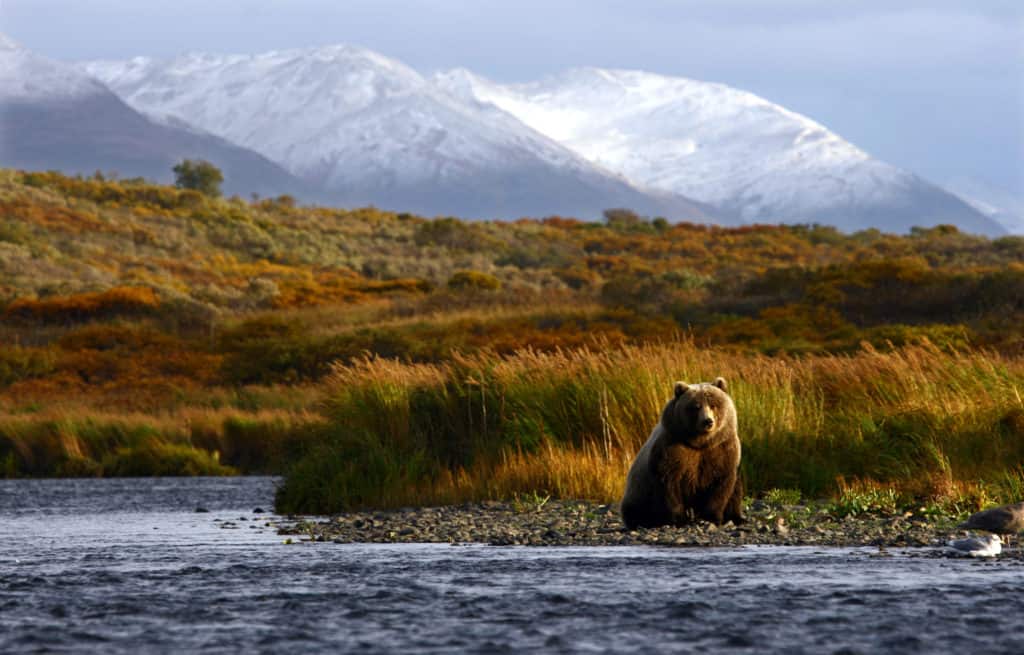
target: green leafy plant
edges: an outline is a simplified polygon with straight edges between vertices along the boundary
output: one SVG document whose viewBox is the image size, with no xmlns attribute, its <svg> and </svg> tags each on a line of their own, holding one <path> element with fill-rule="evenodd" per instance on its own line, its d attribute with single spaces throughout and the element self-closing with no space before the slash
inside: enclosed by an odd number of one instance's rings
<svg viewBox="0 0 1024 655">
<path fill-rule="evenodd" d="M 773 488 L 765 492 L 763 496 L 763 501 L 768 505 L 772 507 L 779 508 L 786 506 L 799 505 L 802 499 L 802 494 L 799 489 L 785 488 L 787 489 Z"/>
<path fill-rule="evenodd" d="M 194 160 L 186 159 L 173 167 L 173 171 L 175 175 L 175 185 L 180 188 L 194 190 L 211 197 L 217 197 L 221 195 L 221 184 L 225 180 L 221 170 L 206 160 Z"/>
</svg>

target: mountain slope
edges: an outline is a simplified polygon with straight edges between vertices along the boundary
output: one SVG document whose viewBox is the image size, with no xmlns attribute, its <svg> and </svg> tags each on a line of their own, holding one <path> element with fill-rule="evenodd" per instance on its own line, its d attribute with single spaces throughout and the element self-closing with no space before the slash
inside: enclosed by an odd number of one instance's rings
<svg viewBox="0 0 1024 655">
<path fill-rule="evenodd" d="M 953 192 L 970 205 L 999 223 L 1006 228 L 1009 233 L 1017 235 L 1024 235 L 1024 197 L 971 178 L 962 177 L 954 179 L 946 180 L 943 187 Z"/>
<path fill-rule="evenodd" d="M 715 221 L 712 211 L 668 191 L 647 193 L 529 128 L 505 112 L 471 99 L 460 100 L 441 90 L 404 64 L 352 45 L 321 48 L 228 56 L 193 54 L 166 61 L 138 58 L 123 62 L 94 62 L 83 65 L 86 71 L 104 81 L 134 107 L 151 114 L 175 117 L 254 150 L 284 165 L 291 173 L 330 192 L 338 201 L 348 204 L 374 203 L 389 208 L 480 217 L 512 218 L 524 215 L 565 214 L 596 218 L 605 207 L 621 206 L 678 219 Z"/>
<path fill-rule="evenodd" d="M 101 83 L 80 72 L 77 68 L 36 55 L 4 37 L 0 39 L 0 166 L 32 170 L 53 169 L 74 173 L 91 173 L 97 170 L 114 171 L 126 177 L 140 176 L 164 182 L 172 180 L 172 166 L 184 158 L 204 158 L 219 166 L 225 174 L 224 191 L 245 194 L 252 192 L 267 194 L 290 193 L 307 196 L 307 187 L 268 159 L 208 134 L 189 128 L 154 122 L 129 107 Z"/>
<path fill-rule="evenodd" d="M 874 227 L 903 232 L 915 225 L 954 223 L 971 232 L 1002 234 L 1002 227 L 955 196 L 907 172 L 877 160 L 815 122 L 754 95 L 722 85 L 633 71 L 580 68 L 530 84 L 500 85 L 461 69 L 434 76 L 437 84 L 455 95 L 493 104 L 594 162 L 624 175 L 632 182 L 693 197 L 750 222 L 821 222 L 852 230 Z"/>
</svg>

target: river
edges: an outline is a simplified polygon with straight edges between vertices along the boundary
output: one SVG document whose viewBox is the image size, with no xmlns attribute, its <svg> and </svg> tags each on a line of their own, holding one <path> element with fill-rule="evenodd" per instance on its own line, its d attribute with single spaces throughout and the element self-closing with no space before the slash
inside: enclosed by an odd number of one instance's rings
<svg viewBox="0 0 1024 655">
<path fill-rule="evenodd" d="M 996 653 L 1024 653 L 1024 567 L 1020 560 L 973 561 L 923 557 L 920 551 L 899 551 L 881 558 L 871 549 L 753 547 L 730 549 L 696 549 L 640 547 L 548 548 L 436 545 L 284 544 L 269 513 L 275 484 L 274 479 L 238 478 L 63 480 L 0 480 L 0 652 L 279 652 L 318 651 L 395 652 L 573 652 Z"/>
</svg>

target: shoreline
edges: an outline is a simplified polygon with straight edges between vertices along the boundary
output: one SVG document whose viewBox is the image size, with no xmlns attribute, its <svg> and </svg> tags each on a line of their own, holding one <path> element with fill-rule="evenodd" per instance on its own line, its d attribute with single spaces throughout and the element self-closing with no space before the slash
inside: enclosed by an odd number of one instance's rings
<svg viewBox="0 0 1024 655">
<path fill-rule="evenodd" d="M 757 501 L 746 511 L 747 522 L 738 526 L 728 523 L 719 527 L 704 521 L 684 527 L 626 530 L 615 505 L 569 500 L 485 502 L 448 506 L 350 512 L 314 519 L 293 518 L 295 522 L 279 527 L 279 534 L 305 541 L 344 543 L 471 543 L 505 546 L 625 546 L 646 545 L 670 547 L 730 547 L 750 545 L 863 547 L 943 547 L 947 541 L 970 533 L 956 528 L 957 517 L 904 513 L 837 518 L 819 505 L 771 507 Z M 1024 555 L 1018 543 L 1012 548 L 1005 547 L 1001 556 L 1024 559 Z"/>
</svg>

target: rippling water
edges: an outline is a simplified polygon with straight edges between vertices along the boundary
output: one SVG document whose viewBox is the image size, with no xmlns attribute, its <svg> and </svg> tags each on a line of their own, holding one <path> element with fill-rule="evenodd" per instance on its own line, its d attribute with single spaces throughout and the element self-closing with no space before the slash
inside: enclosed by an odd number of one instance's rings
<svg viewBox="0 0 1024 655">
<path fill-rule="evenodd" d="M 57 651 L 284 651 L 298 648 L 375 652 L 682 652 L 735 651 L 804 653 L 877 652 L 1024 653 L 1024 568 L 1020 561 L 973 561 L 924 558 L 907 552 L 880 559 L 871 550 L 758 547 L 736 549 L 544 548 L 429 545 L 340 545 L 327 543 L 286 545 L 255 509 L 270 507 L 274 480 L 267 478 L 163 479 L 0 481 L 0 652 Z"/>
</svg>

